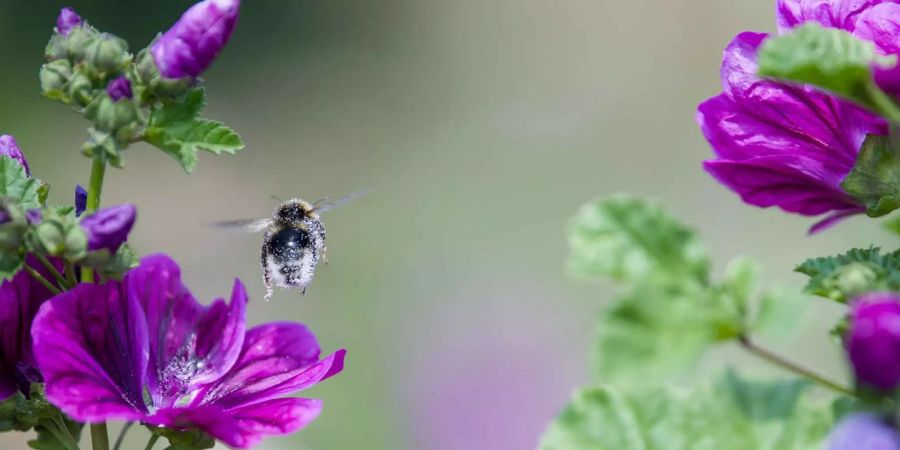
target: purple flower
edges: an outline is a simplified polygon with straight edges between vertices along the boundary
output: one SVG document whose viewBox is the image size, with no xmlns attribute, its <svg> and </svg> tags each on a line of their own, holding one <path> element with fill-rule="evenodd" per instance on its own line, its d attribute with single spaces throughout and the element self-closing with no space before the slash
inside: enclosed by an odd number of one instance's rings
<svg viewBox="0 0 900 450">
<path fill-rule="evenodd" d="M 71 8 L 66 7 L 61 9 L 57 19 L 56 30 L 58 33 L 64 36 L 68 34 L 72 29 L 82 24 L 82 18 Z"/>
<path fill-rule="evenodd" d="M 123 204 L 102 209 L 82 219 L 80 224 L 87 234 L 88 240 L 88 250 L 108 249 L 111 253 L 115 253 L 121 245 L 126 241 L 135 221 L 136 209 L 134 205 L 128 204 Z"/>
<path fill-rule="evenodd" d="M 227 42 L 237 21 L 240 0 L 204 0 L 189 8 L 176 23 L 153 44 L 150 50 L 160 72 L 166 78 L 196 77 L 205 71 Z"/>
<path fill-rule="evenodd" d="M 86 207 L 88 192 L 84 187 L 80 185 L 76 185 L 75 192 L 75 197 L 74 201 L 76 217 L 79 217 L 85 211 Z"/>
<path fill-rule="evenodd" d="M 843 418 L 829 435 L 828 450 L 900 450 L 900 434 L 883 419 L 871 413 L 856 413 Z"/>
<path fill-rule="evenodd" d="M 746 203 L 761 207 L 776 206 L 788 212 L 810 216 L 828 214 L 809 231 L 816 232 L 842 219 L 866 209 L 840 188 L 840 184 L 853 167 L 860 147 L 868 134 L 887 134 L 887 124 L 875 115 L 809 86 L 788 85 L 760 79 L 756 75 L 756 53 L 767 34 L 747 32 L 738 35 L 725 50 L 721 72 L 723 92 L 699 105 L 697 119 L 704 135 L 718 157 L 704 162 L 704 168 L 721 183 L 738 193 Z M 778 0 L 778 24 L 782 32 L 806 21 L 816 21 L 825 26 L 842 28 L 862 34 L 861 22 L 883 6 L 872 7 L 873 1 Z"/>
<path fill-rule="evenodd" d="M 75 420 L 92 423 L 112 419 L 139 420 L 148 424 L 178 428 L 197 428 L 230 446 L 244 448 L 257 444 L 264 436 L 291 433 L 315 419 L 321 410 L 321 401 L 283 396 L 309 387 L 343 370 L 344 349 L 320 360 L 320 349 L 313 334 L 302 324 L 281 322 L 245 329 L 246 291 L 237 279 L 228 305 L 220 298 L 207 307 L 200 306 L 180 280 L 180 268 L 164 254 L 145 257 L 121 282 L 111 281 L 104 284 L 83 284 L 54 298 L 40 309 L 32 330 L 36 359 L 46 381 L 47 398 Z"/>
<path fill-rule="evenodd" d="M 846 338 L 847 351 L 857 379 L 862 384 L 889 391 L 900 385 L 900 295 L 892 293 L 871 293 L 855 298 L 851 304 L 850 321 L 850 329 Z"/>
<path fill-rule="evenodd" d="M 30 389 L 30 382 L 42 382 L 33 353 L 31 330 L 32 323 L 41 305 L 53 296 L 51 292 L 23 270 L 0 284 L 0 400 L 4 400 L 19 391 L 27 395 Z M 51 280 L 50 275 L 37 260 L 29 255 L 26 262 L 44 276 Z"/>
<path fill-rule="evenodd" d="M 30 170 L 26 158 L 18 146 L 14 137 L 10 135 L 0 135 L 0 156 L 7 156 L 19 162 L 23 167 L 25 169 L 26 175 L 30 176 Z"/>
<path fill-rule="evenodd" d="M 106 90 L 107 93 L 114 102 L 123 98 L 130 99 L 133 97 L 131 84 L 128 78 L 124 76 L 120 76 L 108 84 Z"/>
</svg>

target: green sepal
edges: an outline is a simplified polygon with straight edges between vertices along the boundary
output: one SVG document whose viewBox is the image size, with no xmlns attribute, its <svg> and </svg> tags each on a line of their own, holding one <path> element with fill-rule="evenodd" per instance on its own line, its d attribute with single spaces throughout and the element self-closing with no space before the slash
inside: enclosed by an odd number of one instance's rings
<svg viewBox="0 0 900 450">
<path fill-rule="evenodd" d="M 147 428 L 153 433 L 166 438 L 170 445 L 169 449 L 174 450 L 203 450 L 215 447 L 215 441 L 212 437 L 200 430 L 179 430 L 162 427 L 154 427 L 148 426 Z"/>
<path fill-rule="evenodd" d="M 127 271 L 135 267 L 139 264 L 139 258 L 130 245 L 126 243 L 121 246 L 115 254 L 110 254 L 109 250 L 103 249 L 87 252 L 82 259 L 78 261 L 79 265 L 95 269 L 104 279 L 112 279 L 121 280 Z"/>
<path fill-rule="evenodd" d="M 882 255 L 880 248 L 871 247 L 867 249 L 853 249 L 841 255 L 809 259 L 795 268 L 795 271 L 809 276 L 810 280 L 804 289 L 809 293 L 842 302 L 862 293 L 881 290 L 890 291 L 900 291 L 900 250 Z"/>
<path fill-rule="evenodd" d="M 244 145 L 239 135 L 219 122 L 197 118 L 205 105 L 203 89 L 194 89 L 189 92 L 179 101 L 170 101 L 152 113 L 143 136 L 145 141 L 158 148 L 178 161 L 186 172 L 192 172 L 198 161 L 198 150 L 204 150 L 216 154 L 233 154 L 242 149 Z"/>
<path fill-rule="evenodd" d="M 135 63 L 130 70 L 131 77 L 134 81 L 133 88 L 135 96 L 142 105 L 149 106 L 159 101 L 172 101 L 184 96 L 191 88 L 197 84 L 197 80 L 190 77 L 175 79 L 166 78 L 161 75 L 154 59 L 148 49 L 153 46 L 152 42 L 148 48 L 140 51 L 135 59 Z"/>
<path fill-rule="evenodd" d="M 65 103 L 72 102 L 67 94 L 67 86 L 73 74 L 71 63 L 66 59 L 60 59 L 42 65 L 40 72 L 40 80 L 43 95 L 49 99 L 61 101 Z"/>
<path fill-rule="evenodd" d="M 895 57 L 882 57 L 877 54 L 873 43 L 860 39 L 841 29 L 824 27 L 814 23 L 807 22 L 784 35 L 768 38 L 758 51 L 758 74 L 763 77 L 769 77 L 787 81 L 814 85 L 853 101 L 894 121 L 900 120 L 900 109 L 893 100 L 876 86 L 872 71 L 874 66 L 891 67 L 897 62 Z"/>
<path fill-rule="evenodd" d="M 856 164 L 840 185 L 843 190 L 866 207 L 866 213 L 871 217 L 879 217 L 887 214 L 900 207 L 900 145 L 887 136 L 869 135 L 864 142 L 857 157 Z"/>
<path fill-rule="evenodd" d="M 125 40 L 109 33 L 101 33 L 85 44 L 83 48 L 84 56 L 84 62 L 90 66 L 93 70 L 102 74 L 112 74 L 120 72 L 132 61 L 132 57 L 128 50 L 128 45 Z"/>
</svg>

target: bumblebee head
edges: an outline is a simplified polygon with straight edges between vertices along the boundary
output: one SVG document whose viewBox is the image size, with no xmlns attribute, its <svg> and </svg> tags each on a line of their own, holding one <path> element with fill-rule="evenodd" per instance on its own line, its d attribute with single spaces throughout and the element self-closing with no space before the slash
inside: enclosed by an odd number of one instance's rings
<svg viewBox="0 0 900 450">
<path fill-rule="evenodd" d="M 283 203 L 275 210 L 273 218 L 277 221 L 294 225 L 296 225 L 308 218 L 316 218 L 314 207 L 307 202 L 300 199 L 293 199 Z"/>
</svg>

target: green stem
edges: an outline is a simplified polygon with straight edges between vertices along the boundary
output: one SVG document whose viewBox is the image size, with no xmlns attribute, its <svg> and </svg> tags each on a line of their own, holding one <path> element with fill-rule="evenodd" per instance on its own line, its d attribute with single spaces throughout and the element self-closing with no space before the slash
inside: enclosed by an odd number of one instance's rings
<svg viewBox="0 0 900 450">
<path fill-rule="evenodd" d="M 110 450 L 109 440 L 108 436 L 107 425 L 104 421 L 104 423 L 92 424 L 90 426 L 92 445 L 92 450 Z"/>
<path fill-rule="evenodd" d="M 37 253 L 34 254 L 39 261 L 53 276 L 56 280 L 62 290 L 68 290 L 73 286 L 68 281 L 45 256 Z"/>
<path fill-rule="evenodd" d="M 113 450 L 119 450 L 124 440 L 124 438 L 129 429 L 134 425 L 134 422 L 127 422 L 123 427 L 118 436 L 113 446 Z"/>
<path fill-rule="evenodd" d="M 70 286 L 75 286 L 77 283 L 77 279 L 75 271 L 74 264 L 69 261 L 66 261 L 65 266 L 65 273 L 66 277 L 69 282 Z"/>
<path fill-rule="evenodd" d="M 90 182 L 88 189 L 88 195 L 86 203 L 86 208 L 84 214 L 91 214 L 99 209 L 100 202 L 106 166 L 104 156 L 94 157 L 91 169 Z M 85 267 L 82 270 L 82 281 L 89 283 L 94 281 L 94 273 L 92 269 Z"/>
<path fill-rule="evenodd" d="M 62 291 L 54 285 L 33 268 L 26 264 L 25 263 L 24 269 L 36 280 L 55 295 L 60 294 Z"/>
<path fill-rule="evenodd" d="M 159 434 L 153 433 L 144 450 L 151 450 L 159 438 L 160 436 Z"/>
<path fill-rule="evenodd" d="M 869 96 L 878 111 L 883 115 L 891 122 L 895 124 L 900 123 L 900 108 L 894 100 L 878 87 L 873 81 L 868 84 L 867 89 L 869 92 Z"/>
<path fill-rule="evenodd" d="M 78 443 L 61 418 L 57 417 L 58 418 L 46 420 L 42 422 L 43 426 L 64 446 L 66 450 L 79 450 Z"/>
<path fill-rule="evenodd" d="M 759 346 L 755 343 L 746 335 L 741 335 L 738 340 L 741 345 L 749 352 L 769 362 L 805 377 L 821 385 L 840 393 L 855 397 L 856 393 L 851 389 L 836 382 L 830 380 L 821 375 L 794 362 L 784 357 Z"/>
</svg>

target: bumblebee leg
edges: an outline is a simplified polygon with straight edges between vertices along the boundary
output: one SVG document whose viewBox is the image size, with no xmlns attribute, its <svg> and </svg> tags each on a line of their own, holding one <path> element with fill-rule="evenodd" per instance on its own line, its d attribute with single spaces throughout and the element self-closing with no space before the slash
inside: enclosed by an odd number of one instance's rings
<svg viewBox="0 0 900 450">
<path fill-rule="evenodd" d="M 307 287 L 308 286 L 304 286 L 302 291 L 301 294 L 305 296 L 306 295 Z"/>
</svg>

